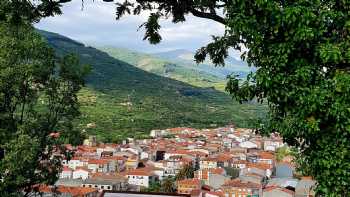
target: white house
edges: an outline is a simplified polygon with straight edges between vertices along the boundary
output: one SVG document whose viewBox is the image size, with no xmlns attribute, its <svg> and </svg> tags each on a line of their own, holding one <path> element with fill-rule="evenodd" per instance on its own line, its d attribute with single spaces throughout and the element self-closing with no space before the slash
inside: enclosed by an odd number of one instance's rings
<svg viewBox="0 0 350 197">
<path fill-rule="evenodd" d="M 154 138 L 164 136 L 170 134 L 165 130 L 151 130 L 150 135 L 150 136 Z"/>
<path fill-rule="evenodd" d="M 158 178 L 158 177 L 152 170 L 148 169 L 136 169 L 126 172 L 126 176 L 128 179 L 128 183 L 132 185 L 136 185 L 148 188 L 152 182 L 155 182 Z"/>
<path fill-rule="evenodd" d="M 73 179 L 80 179 L 85 180 L 90 177 L 89 176 L 90 173 L 88 169 L 81 168 L 77 168 L 77 169 L 73 171 Z"/>
<path fill-rule="evenodd" d="M 59 177 L 63 179 L 63 178 L 70 179 L 72 178 L 72 171 L 73 173 L 72 169 L 71 169 L 66 166 L 63 167 L 65 168 L 63 168 L 61 173 L 60 173 Z"/>
<path fill-rule="evenodd" d="M 117 152 L 117 151 L 116 147 L 106 145 L 102 147 L 98 147 L 96 150 L 96 154 L 99 156 L 101 156 L 101 153 L 104 152 L 113 152 L 113 154 Z"/>
<path fill-rule="evenodd" d="M 97 172 L 101 172 L 105 173 L 109 172 L 109 162 L 108 160 L 98 159 L 93 159 L 89 160 L 89 162 L 87 166 L 90 171 L 91 169 L 93 173 Z"/>
<path fill-rule="evenodd" d="M 250 141 L 244 141 L 246 142 L 241 142 L 239 145 L 240 147 L 250 149 L 256 148 L 259 146 L 257 144 Z"/>
<path fill-rule="evenodd" d="M 78 167 L 82 167 L 87 165 L 87 161 L 81 158 L 72 158 L 71 160 L 67 161 L 68 160 L 63 160 L 62 163 L 63 166 L 66 166 L 74 170 Z"/>
<path fill-rule="evenodd" d="M 264 150 L 267 151 L 276 151 L 276 149 L 284 146 L 283 141 L 281 140 L 265 140 L 264 143 Z"/>
</svg>

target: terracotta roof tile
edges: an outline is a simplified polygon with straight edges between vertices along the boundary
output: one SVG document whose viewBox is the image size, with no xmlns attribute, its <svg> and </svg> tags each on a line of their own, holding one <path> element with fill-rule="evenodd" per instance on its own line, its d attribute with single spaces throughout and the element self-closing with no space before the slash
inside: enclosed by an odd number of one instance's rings
<svg viewBox="0 0 350 197">
<path fill-rule="evenodd" d="M 191 185 L 200 185 L 200 183 L 201 183 L 199 179 L 186 179 L 178 181 L 178 184 Z"/>
<path fill-rule="evenodd" d="M 44 185 L 40 185 L 38 189 L 40 192 L 47 193 L 59 192 L 60 193 L 68 193 L 72 195 L 74 197 L 84 196 L 91 193 L 97 192 L 98 190 L 93 188 L 81 187 L 70 187 L 64 186 L 52 187 L 52 188 L 48 186 Z"/>
<path fill-rule="evenodd" d="M 250 182 L 245 182 L 241 180 L 237 179 L 233 179 L 235 180 L 230 180 L 226 182 L 225 182 L 223 186 L 226 187 L 230 187 L 247 188 L 260 188 L 261 186 L 262 185 Z"/>
</svg>

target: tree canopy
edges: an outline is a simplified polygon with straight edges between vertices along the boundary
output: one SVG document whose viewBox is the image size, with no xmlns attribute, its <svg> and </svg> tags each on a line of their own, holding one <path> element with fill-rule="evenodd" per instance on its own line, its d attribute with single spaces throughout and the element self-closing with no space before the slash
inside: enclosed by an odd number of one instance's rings
<svg viewBox="0 0 350 197">
<path fill-rule="evenodd" d="M 213 42 L 197 51 L 195 58 L 198 62 L 204 61 L 208 56 L 217 65 L 223 65 L 230 48 L 240 50 L 243 46 L 248 49 L 240 56 L 250 64 L 257 68 L 256 72 L 249 75 L 246 81 L 241 81 L 230 75 L 226 90 L 242 103 L 257 98 L 259 102 L 268 102 L 270 110 L 269 119 L 261 128 L 261 132 L 268 133 L 275 130 L 280 133 L 288 144 L 298 148 L 300 152 L 298 163 L 301 171 L 305 174 L 313 176 L 318 181 L 317 193 L 329 196 L 348 196 L 350 180 L 350 86 L 349 64 L 350 58 L 350 16 L 350 2 L 346 0 L 295 0 L 291 1 L 285 0 L 234 0 L 230 1 L 226 0 L 207 1 L 203 0 L 173 0 L 136 0 L 136 2 L 125 1 L 117 5 L 117 19 L 125 15 L 132 14 L 137 15 L 144 11 L 151 13 L 147 21 L 142 25 L 147 30 L 144 38 L 153 43 L 161 42 L 160 27 L 159 23 L 160 19 L 168 19 L 175 23 L 183 22 L 189 14 L 199 17 L 209 19 L 225 25 L 225 34 L 221 36 L 213 36 Z"/>
<path fill-rule="evenodd" d="M 63 158 L 70 158 L 71 152 L 64 147 L 62 143 L 70 143 L 74 144 L 81 143 L 81 134 L 73 128 L 72 122 L 79 114 L 79 106 L 76 94 L 84 83 L 83 77 L 89 72 L 89 67 L 81 65 L 78 59 L 73 55 L 57 58 L 54 52 L 32 26 L 32 19 L 31 15 L 25 15 L 27 10 L 21 10 L 23 1 L 0 1 L 0 116 L 0 196 L 19 196 L 26 195 L 33 191 L 35 185 L 42 184 L 52 184 L 57 180 Z M 15 5 L 20 7 L 10 7 Z"/>
</svg>

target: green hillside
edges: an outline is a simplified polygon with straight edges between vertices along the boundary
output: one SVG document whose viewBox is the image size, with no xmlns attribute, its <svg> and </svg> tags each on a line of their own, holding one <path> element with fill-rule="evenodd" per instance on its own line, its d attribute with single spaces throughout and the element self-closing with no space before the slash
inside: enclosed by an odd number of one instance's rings
<svg viewBox="0 0 350 197">
<path fill-rule="evenodd" d="M 107 53 L 111 56 L 115 58 L 126 62 L 139 68 L 152 73 L 187 83 L 195 86 L 202 87 L 213 87 L 218 90 L 223 91 L 226 83 L 226 80 L 210 73 L 203 71 L 196 65 L 189 63 L 174 61 L 163 59 L 150 54 L 141 53 L 133 51 L 127 49 L 123 49 L 114 47 L 98 47 L 98 49 Z"/>
<path fill-rule="evenodd" d="M 100 139 L 107 140 L 119 140 L 126 137 L 133 136 L 139 137 L 147 133 L 152 129 L 183 126 L 196 127 L 204 127 L 224 125 L 230 123 L 234 123 L 240 126 L 252 126 L 252 120 L 258 116 L 263 115 L 265 107 L 252 104 L 247 104 L 241 105 L 232 101 L 229 96 L 212 88 L 200 88 L 175 80 L 147 72 L 110 56 L 106 53 L 91 47 L 87 47 L 80 43 L 54 33 L 39 31 L 45 37 L 46 37 L 49 43 L 56 51 L 58 55 L 70 53 L 75 53 L 79 55 L 81 62 L 90 64 L 94 69 L 87 79 L 87 87 L 82 90 L 79 94 L 79 100 L 81 104 L 82 115 L 80 119 L 77 123 L 80 129 L 84 130 L 90 134 L 97 134 Z"/>
</svg>

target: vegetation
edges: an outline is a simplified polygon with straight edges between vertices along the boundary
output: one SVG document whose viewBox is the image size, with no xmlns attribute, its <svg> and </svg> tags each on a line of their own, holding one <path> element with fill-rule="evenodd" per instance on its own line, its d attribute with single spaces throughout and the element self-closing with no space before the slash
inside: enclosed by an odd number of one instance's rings
<svg viewBox="0 0 350 197">
<path fill-rule="evenodd" d="M 164 179 L 163 179 L 161 183 L 161 191 L 165 193 L 174 193 L 176 191 L 175 186 L 175 181 L 173 177 L 168 177 Z"/>
<path fill-rule="evenodd" d="M 111 56 L 115 58 L 126 62 L 137 67 L 146 71 L 151 72 L 158 75 L 170 78 L 190 84 L 194 86 L 201 87 L 212 87 L 220 91 L 224 92 L 226 83 L 226 76 L 234 72 L 238 74 L 242 74 L 242 72 L 245 77 L 248 72 L 248 66 L 244 65 L 236 66 L 232 66 L 228 69 L 224 70 L 224 68 L 216 68 L 212 65 L 197 65 L 192 61 L 188 60 L 184 60 L 177 58 L 170 58 L 164 59 L 173 53 L 167 51 L 167 55 L 159 54 L 145 54 L 129 50 L 112 47 L 102 47 L 97 49 L 99 49 L 107 53 Z M 179 55 L 175 51 L 174 54 Z M 242 64 L 244 63 L 238 62 Z"/>
<path fill-rule="evenodd" d="M 195 170 L 193 166 L 191 165 L 193 164 L 186 164 L 188 165 L 184 165 L 176 175 L 175 178 L 176 181 L 180 180 L 194 178 L 194 172 Z"/>
<path fill-rule="evenodd" d="M 242 105 L 232 101 L 228 95 L 210 88 L 201 88 L 192 86 L 185 83 L 146 72 L 127 63 L 114 58 L 103 52 L 91 47 L 87 47 L 82 44 L 57 34 L 40 31 L 59 56 L 72 52 L 78 54 L 81 61 L 92 66 L 92 72 L 87 78 L 86 83 L 87 87 L 80 91 L 78 96 L 81 107 L 82 115 L 76 123 L 79 129 L 84 130 L 89 134 L 96 134 L 100 140 L 117 142 L 128 137 L 145 137 L 151 129 L 185 126 L 202 128 L 205 127 L 226 125 L 232 123 L 242 127 L 254 127 L 254 120 L 258 117 L 263 117 L 265 106 L 259 105 L 253 102 Z M 94 123 L 92 127 L 87 126 L 91 123 Z"/>
<path fill-rule="evenodd" d="M 275 156 L 276 156 L 276 161 L 279 162 L 283 160 L 283 158 L 285 158 L 287 156 L 292 155 L 292 153 L 290 149 L 289 150 L 288 146 L 282 146 L 284 147 L 277 148 Z"/>
<path fill-rule="evenodd" d="M 105 47 L 100 49 L 106 52 L 110 55 L 115 58 L 126 62 L 139 68 L 152 73 L 162 76 L 167 77 L 190 84 L 194 86 L 203 87 L 216 87 L 217 89 L 223 91 L 223 85 L 226 81 L 208 73 L 202 72 L 193 68 L 189 67 L 185 65 L 157 58 L 151 55 L 133 52 L 124 49 L 120 49 L 108 47 L 109 48 Z M 221 89 L 218 89 L 220 87 Z"/>
<path fill-rule="evenodd" d="M 159 181 L 155 181 L 157 182 L 151 182 L 149 186 L 150 187 L 145 188 L 147 187 L 142 187 L 141 190 L 141 192 L 160 192 L 161 190 L 161 185 Z"/>
<path fill-rule="evenodd" d="M 264 132 L 278 131 L 287 143 L 299 149 L 298 163 L 301 170 L 304 174 L 313 176 L 318 181 L 317 194 L 324 196 L 349 196 L 350 176 L 350 125 L 350 88 L 349 84 L 350 80 L 350 41 L 350 1 L 346 0 L 297 0 L 289 1 L 271 0 L 267 1 L 257 0 L 237 0 L 194 1 L 141 0 L 132 5 L 126 1 L 117 5 L 117 19 L 128 13 L 139 14 L 146 10 L 152 13 L 144 25 L 146 31 L 144 39 L 154 44 L 159 43 L 162 38 L 159 34 L 160 26 L 157 21 L 161 18 L 171 19 L 173 23 L 184 22 L 186 14 L 213 20 L 226 26 L 225 36 L 219 37 L 213 37 L 213 42 L 198 50 L 195 57 L 198 62 L 203 62 L 208 55 L 215 65 L 223 64 L 230 48 L 239 49 L 244 46 L 249 50 L 241 56 L 257 68 L 257 72 L 249 74 L 245 83 L 241 83 L 232 75 L 226 89 L 239 101 L 246 101 L 257 97 L 259 101 L 267 101 L 270 109 L 270 119 L 262 128 Z"/>
<path fill-rule="evenodd" d="M 88 67 L 81 66 L 78 59 L 72 55 L 56 59 L 54 53 L 40 35 L 36 33 L 33 27 L 25 22 L 16 24 L 5 21 L 0 21 L 0 127 L 0 152 L 2 152 L 0 160 L 0 196 L 12 196 L 30 193 L 35 185 L 42 183 L 52 184 L 57 180 L 57 176 L 61 166 L 61 157 L 52 153 L 58 151 L 69 156 L 69 152 L 64 149 L 61 143 L 81 143 L 81 135 L 72 125 L 73 120 L 79 115 L 79 106 L 76 94 L 82 87 L 84 75 L 88 72 Z"/>
<path fill-rule="evenodd" d="M 232 177 L 230 178 L 233 179 L 238 178 L 240 173 L 240 169 L 238 168 L 230 167 L 226 167 L 224 168 L 228 176 Z"/>
</svg>

